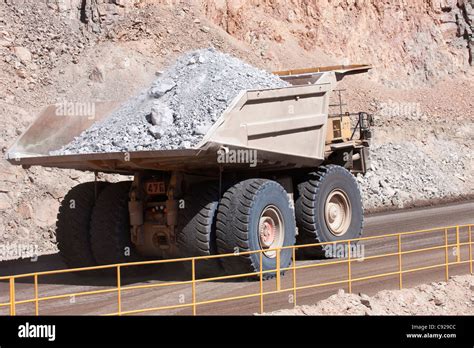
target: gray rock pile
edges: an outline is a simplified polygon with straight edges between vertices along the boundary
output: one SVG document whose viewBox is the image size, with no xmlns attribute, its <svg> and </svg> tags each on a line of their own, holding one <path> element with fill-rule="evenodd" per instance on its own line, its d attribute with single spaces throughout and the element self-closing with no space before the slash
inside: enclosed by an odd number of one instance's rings
<svg viewBox="0 0 474 348">
<path fill-rule="evenodd" d="M 433 200 L 452 197 L 474 193 L 472 169 L 472 157 L 467 147 L 463 151 L 457 144 L 447 141 L 438 140 L 434 143 L 425 144 L 413 142 L 388 143 L 371 146 L 371 168 L 364 177 L 360 174 L 357 178 L 362 192 L 365 209 L 370 209 L 394 206 L 400 208 L 406 207 L 416 202 Z"/>
<path fill-rule="evenodd" d="M 210 48 L 190 52 L 179 58 L 176 63 L 159 76 L 150 87 L 125 103 L 103 121 L 95 124 L 63 148 L 53 154 L 112 152 L 190 148 L 199 143 L 203 136 L 242 89 L 275 88 L 289 85 L 276 76 L 251 66 L 233 57 Z"/>
</svg>

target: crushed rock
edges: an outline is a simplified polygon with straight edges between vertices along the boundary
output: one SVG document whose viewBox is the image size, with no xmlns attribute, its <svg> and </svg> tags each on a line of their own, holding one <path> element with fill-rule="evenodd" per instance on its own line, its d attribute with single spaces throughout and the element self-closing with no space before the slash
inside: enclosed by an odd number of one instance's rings
<svg viewBox="0 0 474 348">
<path fill-rule="evenodd" d="M 434 143 L 426 145 L 417 141 L 388 142 L 380 145 L 374 144 L 370 148 L 371 168 L 365 175 L 358 175 L 357 180 L 360 186 L 365 209 L 371 209 L 385 207 L 405 208 L 415 202 L 451 198 L 474 193 L 472 169 L 472 154 L 468 150 L 460 152 L 459 145 L 452 142 L 439 140 Z"/>
<path fill-rule="evenodd" d="M 152 86 L 125 103 L 103 121 L 95 124 L 67 145 L 52 154 L 112 152 L 175 149 L 189 148 L 197 145 L 206 132 L 238 94 L 241 90 L 252 89 L 286 87 L 288 83 L 267 72 L 251 66 L 236 58 L 210 48 L 189 52 L 181 57 L 153 82 Z"/>
</svg>

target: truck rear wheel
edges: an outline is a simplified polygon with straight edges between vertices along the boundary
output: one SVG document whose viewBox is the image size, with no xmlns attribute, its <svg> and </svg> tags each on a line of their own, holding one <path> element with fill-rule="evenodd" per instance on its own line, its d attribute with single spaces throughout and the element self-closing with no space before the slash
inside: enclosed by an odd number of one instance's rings
<svg viewBox="0 0 474 348">
<path fill-rule="evenodd" d="M 105 182 L 87 182 L 76 185 L 68 192 L 61 203 L 57 217 L 56 232 L 56 239 L 58 243 L 59 254 L 67 266 L 71 268 L 87 267 L 97 265 L 91 249 L 90 232 L 90 222 L 93 209 L 96 199 L 96 188 L 98 193 L 109 184 Z"/>
<path fill-rule="evenodd" d="M 123 181 L 109 185 L 100 194 L 93 210 L 91 221 L 91 239 L 92 251 L 97 263 L 101 265 L 108 264 L 131 262 L 139 260 L 134 246 L 131 240 L 128 205 L 131 182 L 127 181 Z"/>
<path fill-rule="evenodd" d="M 295 203 L 295 209 L 296 221 L 299 232 L 297 239 L 297 244 L 306 244 L 328 242 L 357 238 L 361 236 L 363 224 L 363 210 L 361 196 L 357 183 L 353 175 L 343 167 L 335 165 L 321 166 L 316 172 L 309 174 L 305 181 L 298 185 L 298 197 Z M 301 254 L 307 257 L 329 256 L 320 246 L 300 249 Z"/>
<path fill-rule="evenodd" d="M 281 185 L 274 181 L 263 179 L 248 179 L 233 186 L 225 193 L 220 202 L 218 210 L 216 231 L 218 252 L 223 254 L 259 250 L 264 250 L 262 256 L 262 270 L 266 271 L 276 269 L 276 252 L 268 249 L 294 245 L 295 241 L 295 220 L 286 191 Z M 232 274 L 258 272 L 260 269 L 260 257 L 259 253 L 221 258 L 225 271 Z M 286 268 L 291 264 L 292 254 L 291 249 L 283 249 L 280 255 L 280 268 Z M 275 276 L 275 272 L 264 273 L 263 278 L 267 279 Z"/>
<path fill-rule="evenodd" d="M 204 183 L 195 184 L 184 197 L 184 208 L 179 211 L 177 242 L 182 256 L 184 257 L 207 256 L 217 254 L 216 237 L 216 219 L 219 200 L 219 188 L 218 183 L 210 182 L 202 182 Z M 218 259 L 212 259 L 210 260 L 200 260 L 196 262 L 196 273 L 199 278 L 216 275 L 222 268 Z M 186 268 L 190 269 L 190 262 L 185 262 Z"/>
</svg>

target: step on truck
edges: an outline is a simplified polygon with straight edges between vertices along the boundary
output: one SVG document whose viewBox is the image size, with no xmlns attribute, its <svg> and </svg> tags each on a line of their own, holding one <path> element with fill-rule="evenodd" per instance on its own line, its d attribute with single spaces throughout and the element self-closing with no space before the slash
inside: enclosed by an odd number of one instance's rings
<svg viewBox="0 0 474 348">
<path fill-rule="evenodd" d="M 59 251 L 67 266 L 72 268 L 137 261 L 147 259 L 189 257 L 262 250 L 262 257 L 257 253 L 200 262 L 199 274 L 211 275 L 222 270 L 227 273 L 245 273 L 274 270 L 278 258 L 282 269 L 291 265 L 292 257 L 291 249 L 283 249 L 278 257 L 274 249 L 294 245 L 351 239 L 361 236 L 363 221 L 363 207 L 355 173 L 363 173 L 368 169 L 372 116 L 363 112 L 353 113 L 343 112 L 341 91 L 334 88 L 344 76 L 367 72 L 371 67 L 367 65 L 349 65 L 274 72 L 292 86 L 282 88 L 241 91 L 208 131 L 198 145 L 189 149 L 80 154 L 52 156 L 50 152 L 61 148 L 94 123 L 107 117 L 120 104 L 116 103 L 95 103 L 95 117 L 57 116 L 56 105 L 47 106 L 7 153 L 7 160 L 14 165 L 65 168 L 97 173 L 94 181 L 82 183 L 72 188 L 64 198 L 58 212 L 56 234 Z M 110 183 L 96 179 L 101 172 L 133 176 L 133 180 Z M 324 256 L 324 249 L 307 248 L 303 256 Z"/>
</svg>

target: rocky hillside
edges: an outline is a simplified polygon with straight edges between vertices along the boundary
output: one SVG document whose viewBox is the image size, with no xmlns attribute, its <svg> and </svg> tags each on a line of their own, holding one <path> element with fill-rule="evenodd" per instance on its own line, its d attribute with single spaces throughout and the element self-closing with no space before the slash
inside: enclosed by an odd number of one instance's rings
<svg viewBox="0 0 474 348">
<path fill-rule="evenodd" d="M 212 46 L 238 57 L 251 64 L 268 70 L 347 63 L 370 63 L 375 67 L 368 76 L 347 79 L 342 86 L 351 111 L 365 110 L 375 113 L 376 120 L 374 169 L 366 178 L 359 178 L 365 196 L 366 208 L 403 207 L 422 200 L 453 198 L 474 193 L 472 146 L 474 111 L 472 53 L 473 0 L 443 1 L 402 0 L 398 1 L 354 0 L 323 2 L 296 0 L 280 2 L 266 0 L 230 1 L 72 0 L 1 0 L 0 8 L 0 146 L 3 154 L 34 119 L 43 106 L 62 101 L 124 100 L 151 83 L 163 67 L 188 50 Z M 0 159 L 0 239 L 2 243 L 35 244 L 41 253 L 55 251 L 54 225 L 58 204 L 69 188 L 79 182 L 92 179 L 92 174 L 63 170 L 15 167 Z"/>
<path fill-rule="evenodd" d="M 419 0 L 386 1 L 368 0 L 311 1 L 305 0 L 294 0 L 282 2 L 268 1 L 211 1 L 203 1 L 206 16 L 233 36 L 251 46 L 264 57 L 277 60 L 285 65 L 293 65 L 301 51 L 320 53 L 312 59 L 329 63 L 335 59 L 341 62 L 370 62 L 376 66 L 375 76 L 389 86 L 419 85 L 440 77 L 467 72 L 472 62 L 472 45 L 468 48 L 468 38 L 472 35 L 473 1 L 437 0 L 433 1 Z"/>
</svg>

